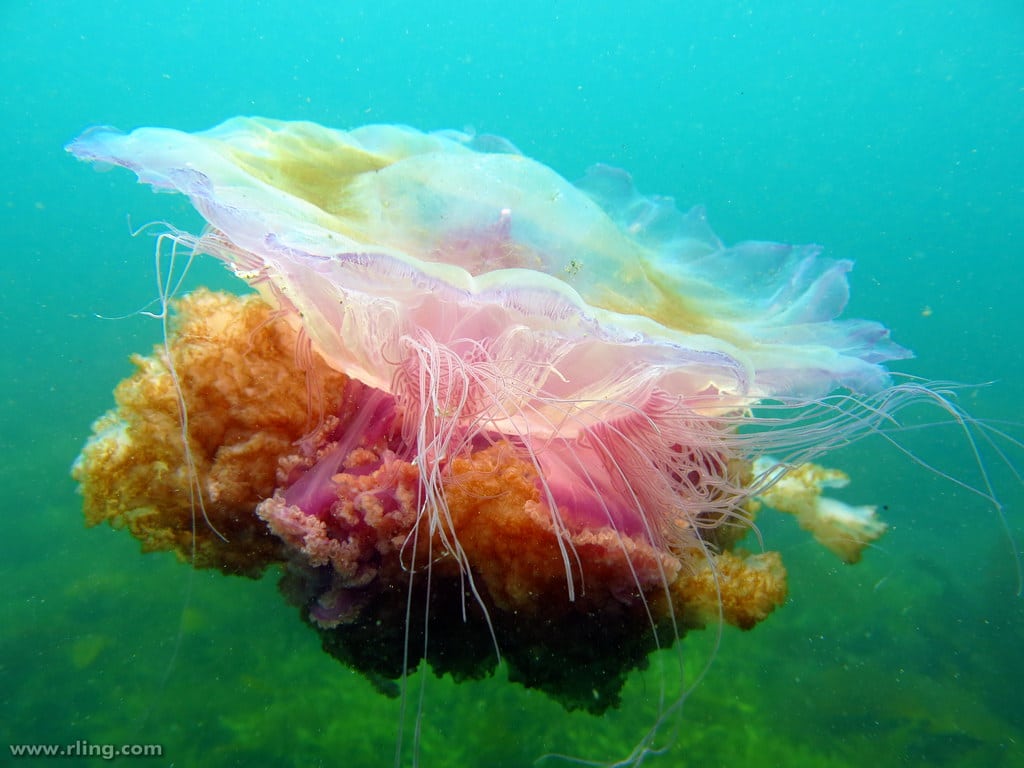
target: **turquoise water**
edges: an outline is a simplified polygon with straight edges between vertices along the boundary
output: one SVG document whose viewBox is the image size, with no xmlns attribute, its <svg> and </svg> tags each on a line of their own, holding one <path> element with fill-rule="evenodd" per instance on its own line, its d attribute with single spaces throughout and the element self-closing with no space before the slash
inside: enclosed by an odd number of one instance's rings
<svg viewBox="0 0 1024 768">
<path fill-rule="evenodd" d="M 205 129 L 236 113 L 311 120 L 342 128 L 376 121 L 497 132 L 571 179 L 598 160 L 628 168 L 642 190 L 706 205 L 712 225 L 726 242 L 750 238 L 822 243 L 831 255 L 857 260 L 849 315 L 880 319 L 918 356 L 898 369 L 926 378 L 994 383 L 962 394 L 965 408 L 1022 438 L 1021 239 L 1024 222 L 1024 11 L 1017 2 L 946 5 L 923 1 L 898 3 L 664 3 L 544 2 L 445 4 L 426 12 L 422 3 L 250 3 L 206 3 L 0 4 L 4 38 L 0 59 L 4 193 L 0 224 L 8 242 L 2 264 L 3 487 L 8 489 L 0 571 L 7 599 L 0 606 L 0 749 L 8 743 L 161 743 L 165 754 L 152 765 L 392 765 L 399 707 L 325 654 L 267 577 L 261 583 L 191 571 L 168 555 L 142 555 L 126 532 L 84 528 L 68 468 L 135 353 L 159 340 L 159 324 L 134 312 L 155 297 L 151 239 L 128 237 L 135 225 L 160 218 L 194 230 L 198 219 L 182 198 L 152 195 L 122 171 L 99 175 L 67 156 L 61 147 L 89 124 Z M 1011 766 L 1024 764 L 1024 712 L 1017 697 L 1024 679 L 1024 600 L 1016 596 L 1015 556 L 997 514 L 982 500 L 877 439 L 849 448 L 833 460 L 854 477 L 849 500 L 885 504 L 892 531 L 857 567 L 840 566 L 786 520 L 763 519 L 766 546 L 783 551 L 792 580 L 789 604 L 749 634 L 725 630 L 714 663 L 687 703 L 670 751 L 651 765 Z M 551 750 L 605 759 L 622 756 L 651 723 L 644 701 L 659 679 L 654 669 L 631 680 L 623 708 L 600 719 L 572 713 L 501 678 L 464 685 L 428 678 L 420 763 L 426 766 L 520 766 Z M 940 470 L 974 484 L 981 482 L 966 443 L 953 430 L 906 433 L 907 448 Z M 1012 532 L 1024 542 L 1024 488 L 991 450 L 986 457 Z M 683 640 L 689 671 L 700 670 L 716 638 L 711 630 Z M 197 265 L 190 283 L 238 288 L 213 260 Z"/>
</svg>

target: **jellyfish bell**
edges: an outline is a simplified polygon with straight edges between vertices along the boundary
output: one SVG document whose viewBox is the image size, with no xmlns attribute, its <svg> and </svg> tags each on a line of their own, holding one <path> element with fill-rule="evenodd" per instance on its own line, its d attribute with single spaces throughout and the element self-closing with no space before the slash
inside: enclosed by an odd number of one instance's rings
<svg viewBox="0 0 1024 768">
<path fill-rule="evenodd" d="M 492 346 L 529 342 L 531 358 L 542 355 L 534 375 L 545 379 L 556 397 L 603 400 L 607 363 L 627 352 L 634 367 L 662 375 L 687 378 L 670 389 L 749 397 L 825 394 L 840 386 L 871 392 L 889 381 L 879 362 L 907 355 L 878 323 L 833 320 L 846 304 L 848 262 L 822 259 L 817 249 L 756 242 L 724 249 L 708 228 L 700 209 L 681 215 L 670 200 L 641 198 L 621 171 L 593 169 L 578 189 L 544 166 L 512 152 L 486 154 L 475 151 L 467 137 L 422 133 L 394 126 L 371 126 L 346 133 L 308 124 L 236 118 L 204 133 L 188 134 L 162 129 L 141 129 L 125 136 L 103 128 L 85 134 L 68 147 L 78 158 L 126 166 L 157 190 L 184 192 L 215 230 L 199 245 L 238 269 L 274 304 L 285 306 L 334 368 L 352 372 L 369 384 L 388 389 L 397 363 L 409 356 L 400 346 L 419 329 L 442 344 L 458 339 L 494 339 Z M 578 360 L 574 375 L 551 376 L 553 358 L 565 369 Z"/>
<path fill-rule="evenodd" d="M 848 261 L 825 259 L 818 248 L 751 241 L 727 248 L 712 233 L 700 208 L 681 213 L 671 199 L 641 196 L 625 172 L 598 166 L 573 185 L 500 139 L 380 125 L 342 132 L 310 124 L 238 118 L 196 135 L 151 127 L 124 134 L 106 128 L 89 130 L 67 147 L 79 159 L 128 168 L 153 189 L 185 194 L 210 225 L 200 236 L 173 232 L 168 240 L 220 259 L 260 295 L 240 298 L 200 291 L 179 300 L 177 326 L 159 355 L 137 359 L 139 371 L 116 391 L 117 408 L 101 420 L 75 468 L 89 521 L 125 524 L 151 549 L 172 549 L 202 565 L 251 576 L 282 563 L 284 590 L 335 657 L 377 681 L 403 679 L 423 660 L 458 679 L 488 675 L 502 657 L 512 679 L 595 714 L 616 705 L 625 674 L 690 629 L 718 620 L 750 629 L 785 600 L 785 571 L 776 552 L 747 553 L 738 544 L 762 504 L 795 514 L 803 526 L 850 563 L 885 530 L 872 511 L 822 497 L 843 478 L 808 462 L 837 446 L 880 430 L 899 408 L 922 398 L 937 400 L 959 419 L 963 415 L 937 393 L 915 383 L 894 385 L 883 363 L 909 356 L 877 322 L 838 319 L 848 299 Z M 178 491 L 189 483 L 215 536 L 188 525 L 194 506 Z"/>
</svg>

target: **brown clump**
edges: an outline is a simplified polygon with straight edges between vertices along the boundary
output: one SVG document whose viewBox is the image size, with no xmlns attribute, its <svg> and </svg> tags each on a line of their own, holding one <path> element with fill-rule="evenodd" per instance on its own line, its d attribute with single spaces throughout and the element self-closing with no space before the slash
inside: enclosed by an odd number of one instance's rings
<svg viewBox="0 0 1024 768">
<path fill-rule="evenodd" d="M 280 494 L 261 507 L 261 516 L 303 556 L 292 560 L 283 586 L 289 598 L 306 609 L 306 619 L 321 635 L 326 650 L 388 691 L 388 680 L 399 678 L 425 657 L 437 674 L 450 674 L 457 680 L 487 676 L 496 668 L 492 630 L 512 681 L 541 690 L 570 709 L 582 708 L 596 714 L 618 705 L 622 685 L 631 670 L 645 665 L 649 652 L 673 642 L 687 630 L 720 619 L 748 630 L 785 600 L 786 576 L 777 552 L 758 555 L 697 549 L 675 554 L 605 528 L 559 533 L 540 490 L 535 467 L 508 443 L 499 443 L 451 460 L 443 479 L 444 512 L 437 517 L 434 538 L 420 537 L 415 557 L 407 538 L 422 513 L 415 493 L 394 493 L 396 476 L 414 480 L 419 471 L 410 463 L 395 459 L 372 474 L 334 476 L 338 499 L 319 518 L 287 505 Z M 377 509 L 377 492 L 386 492 L 393 503 L 382 516 Z M 333 580 L 327 592 L 322 572 L 310 570 L 331 563 Z M 421 569 L 409 569 L 412 563 L 430 563 L 429 591 Z M 423 606 L 429 604 L 430 630 L 428 645 Z M 570 575 L 576 596 L 568 596 Z"/>
<path fill-rule="evenodd" d="M 454 534 L 471 567 L 485 585 L 488 595 L 501 610 L 536 616 L 583 612 L 615 605 L 616 609 L 629 606 L 641 613 L 640 591 L 648 598 L 681 570 L 677 558 L 607 528 L 563 534 L 564 554 L 548 506 L 542 501 L 534 464 L 517 457 L 510 447 L 500 444 L 452 461 L 450 480 L 444 486 Z M 568 599 L 567 565 L 577 593 L 573 602 Z"/>
<path fill-rule="evenodd" d="M 274 317 L 271 307 L 256 296 L 239 297 L 201 289 L 175 302 L 176 318 L 170 347 L 188 414 L 188 435 L 194 473 L 190 471 L 183 448 L 178 394 L 161 345 L 155 347 L 152 356 L 133 355 L 132 360 L 138 370 L 115 389 L 116 407 L 93 424 L 93 435 L 71 472 L 80 485 L 87 525 L 107 522 L 116 528 L 127 527 L 142 543 L 144 551 L 170 550 L 197 567 L 214 567 L 230 573 L 257 577 L 269 563 L 283 559 L 283 546 L 253 513 L 258 502 L 274 493 L 279 457 L 293 451 L 292 444 L 313 426 L 309 413 L 306 374 L 294 363 L 298 333 L 285 321 Z M 348 378 L 328 368 L 317 357 L 312 373 L 322 385 L 324 412 L 332 412 L 343 392 Z M 192 498 L 193 476 L 202 492 L 202 507 Z"/>
<path fill-rule="evenodd" d="M 726 551 L 693 560 L 690 569 L 684 571 L 672 585 L 673 600 L 686 625 L 695 627 L 719 620 L 719 614 L 725 622 L 743 629 L 750 629 L 765 618 L 785 600 L 787 592 L 786 572 L 779 553 L 770 551 L 756 554 L 741 551 Z"/>
<path fill-rule="evenodd" d="M 786 599 L 786 573 L 778 552 L 750 555 L 744 552 L 695 550 L 679 557 L 606 528 L 583 531 L 566 536 L 566 548 L 571 570 L 580 592 L 573 604 L 568 601 L 566 568 L 549 510 L 540 498 L 534 467 L 500 444 L 452 462 L 451 478 L 444 488 L 452 525 L 465 558 L 487 588 L 487 593 L 500 609 L 531 615 L 606 609 L 610 603 L 620 610 L 628 606 L 640 615 L 645 602 L 652 608 L 656 622 L 671 616 L 663 594 L 667 582 L 672 599 L 672 611 L 684 626 L 698 627 L 721 616 L 726 622 L 747 630 L 766 617 Z"/>
</svg>

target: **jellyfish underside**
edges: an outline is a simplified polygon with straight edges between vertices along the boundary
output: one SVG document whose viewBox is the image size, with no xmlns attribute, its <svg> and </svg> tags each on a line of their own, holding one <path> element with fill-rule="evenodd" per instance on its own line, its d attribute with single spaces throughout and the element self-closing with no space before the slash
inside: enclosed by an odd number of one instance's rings
<svg viewBox="0 0 1024 768">
<path fill-rule="evenodd" d="M 837 386 L 850 390 L 852 403 L 890 390 L 882 361 L 907 355 L 877 323 L 834 320 L 845 304 L 847 262 L 822 260 L 817 249 L 753 242 L 726 249 L 709 230 L 700 210 L 680 214 L 669 199 L 640 197 L 622 172 L 597 168 L 577 188 L 502 142 L 377 125 L 346 134 L 306 124 L 236 119 L 200 135 L 146 128 L 128 135 L 95 129 L 68 147 L 80 158 L 125 165 L 154 187 L 186 193 L 211 225 L 201 236 L 172 233 L 175 243 L 219 257 L 260 293 L 241 297 L 199 289 L 176 300 L 172 333 L 115 391 L 116 408 L 99 420 L 72 473 L 82 488 L 87 523 L 127 527 L 147 551 L 170 550 L 193 565 L 256 578 L 272 565 L 282 569 L 282 589 L 332 654 L 388 692 L 421 661 L 459 680 L 486 677 L 503 659 L 513 680 L 544 691 L 567 707 L 599 713 L 616 704 L 627 673 L 695 627 L 720 620 L 748 630 L 782 604 L 787 588 L 780 555 L 739 546 L 762 502 L 789 512 L 850 563 L 885 529 L 820 498 L 835 478 L 808 465 L 803 482 L 783 483 L 786 472 L 885 418 L 885 406 L 856 415 L 822 403 Z M 834 422 L 830 435 L 809 446 L 804 410 L 817 408 Z M 781 410 L 759 423 L 750 409 L 769 400 Z"/>
<path fill-rule="evenodd" d="M 100 419 L 73 472 L 83 491 L 87 522 L 127 527 L 149 551 L 172 549 L 186 563 L 257 578 L 271 565 L 283 566 L 282 590 L 322 636 L 325 649 L 387 691 L 419 661 L 406 655 L 407 648 L 426 657 L 435 671 L 462 680 L 487 676 L 503 658 L 512 679 L 545 691 L 568 707 L 598 712 L 616 704 L 627 673 L 686 630 L 719 618 L 749 629 L 785 599 L 785 573 L 777 554 L 732 551 L 751 516 L 743 508 L 722 525 L 704 528 L 690 552 L 669 552 L 607 526 L 556 533 L 535 467 L 511 441 L 483 441 L 444 463 L 445 519 L 424 512 L 414 448 L 405 443 L 393 398 L 331 369 L 316 357 L 312 372 L 295 365 L 296 331 L 257 296 L 239 297 L 200 289 L 176 302 L 177 318 L 169 346 L 189 413 L 189 448 L 204 489 L 205 523 L 181 489 L 185 484 L 175 385 L 160 345 L 151 357 L 134 356 L 137 372 L 116 389 L 117 408 Z M 310 434 L 306 376 L 319 377 L 324 421 Z M 568 547 L 571 571 L 567 575 L 559 541 Z M 567 578 L 576 583 L 577 595 L 569 600 Z M 422 641 L 429 620 L 429 644 Z"/>
</svg>

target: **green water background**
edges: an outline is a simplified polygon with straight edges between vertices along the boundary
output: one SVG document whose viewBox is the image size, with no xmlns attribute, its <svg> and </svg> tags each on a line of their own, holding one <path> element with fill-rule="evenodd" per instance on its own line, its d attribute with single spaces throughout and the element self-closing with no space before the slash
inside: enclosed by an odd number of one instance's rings
<svg viewBox="0 0 1024 768">
<path fill-rule="evenodd" d="M 151 765 L 391 766 L 399 707 L 321 652 L 316 638 L 277 595 L 273 577 L 256 582 L 191 572 L 168 555 L 142 555 L 127 533 L 84 528 L 68 467 L 129 366 L 127 356 L 159 340 L 159 323 L 132 313 L 155 297 L 151 239 L 129 237 L 130 228 L 158 218 L 195 229 L 198 220 L 183 198 L 153 195 L 122 171 L 99 175 L 64 154 L 63 145 L 90 124 L 205 129 L 237 113 L 312 120 L 339 128 L 380 121 L 498 133 L 571 179 L 599 160 L 630 169 L 640 189 L 707 206 L 711 223 L 727 243 L 749 238 L 822 243 L 833 256 L 856 259 L 849 315 L 878 318 L 918 356 L 897 368 L 925 378 L 995 383 L 964 394 L 964 407 L 1021 437 L 1024 188 L 1024 7 L 1018 2 L 609 2 L 323 3 L 267 2 L 0 3 L 0 164 L 4 178 L 0 296 L 1 486 L 7 491 L 0 561 L 0 745 L 31 742 L 160 743 L 166 752 Z M 792 576 L 789 604 L 751 633 L 725 630 L 715 662 L 687 702 L 671 751 L 651 765 L 1024 766 L 1024 601 L 1016 596 L 1015 557 L 997 515 L 983 501 L 877 439 L 843 450 L 834 461 L 855 478 L 845 498 L 886 505 L 892 531 L 860 566 L 843 567 L 786 520 L 762 520 L 766 546 L 783 551 Z M 458 685 L 428 677 L 421 757 L 424 766 L 521 766 L 550 750 L 606 759 L 625 754 L 652 721 L 648 704 L 660 677 L 655 670 L 631 679 L 623 709 L 599 719 L 572 713 L 503 679 Z M 908 449 L 969 484 L 980 480 L 966 442 L 953 429 L 907 433 Z M 1024 495 L 1018 479 L 989 451 L 987 462 L 1019 541 L 1024 523 Z M 682 647 L 690 675 L 707 661 L 715 635 L 710 631 L 689 636 Z M 216 263 L 198 264 L 191 283 L 238 288 Z"/>
</svg>

